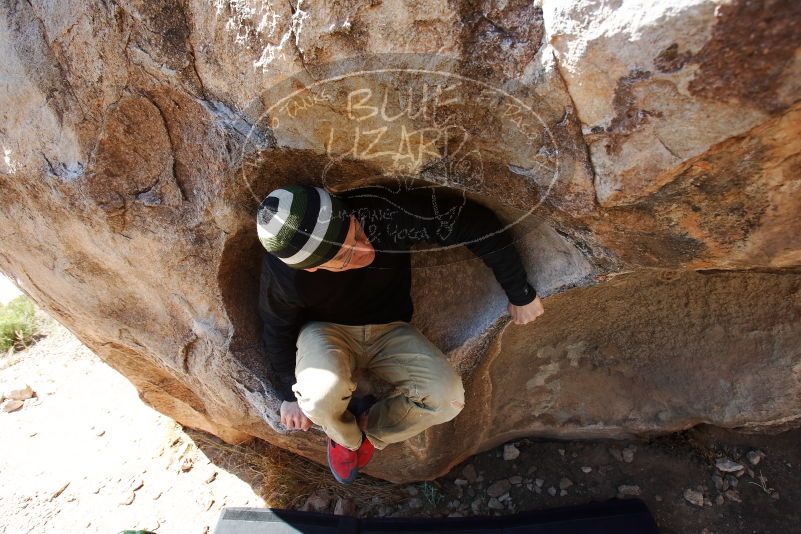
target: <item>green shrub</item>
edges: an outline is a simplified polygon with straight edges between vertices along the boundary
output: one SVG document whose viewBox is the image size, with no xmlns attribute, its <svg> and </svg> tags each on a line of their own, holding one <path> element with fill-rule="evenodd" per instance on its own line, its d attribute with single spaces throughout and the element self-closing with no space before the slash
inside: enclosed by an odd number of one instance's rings
<svg viewBox="0 0 801 534">
<path fill-rule="evenodd" d="M 0 350 L 7 350 L 12 347 L 19 348 L 23 348 L 31 342 L 36 333 L 35 310 L 34 304 L 25 296 L 19 296 L 5 305 L 0 305 Z"/>
</svg>

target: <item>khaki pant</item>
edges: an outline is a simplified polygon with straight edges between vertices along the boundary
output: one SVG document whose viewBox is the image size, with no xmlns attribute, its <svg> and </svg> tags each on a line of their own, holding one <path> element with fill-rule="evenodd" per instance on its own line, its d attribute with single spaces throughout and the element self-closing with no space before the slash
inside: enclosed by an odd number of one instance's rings
<svg viewBox="0 0 801 534">
<path fill-rule="evenodd" d="M 362 435 L 354 416 L 345 409 L 357 385 L 353 377 L 355 369 L 364 369 L 395 387 L 395 392 L 391 396 L 381 399 L 371 408 L 365 433 L 375 448 L 382 449 L 391 443 L 403 441 L 434 425 L 450 421 L 464 408 L 464 390 L 460 377 L 439 349 L 419 332 L 417 328 L 404 321 L 360 326 L 345 325 L 311 320 L 302 327 L 298 335 L 294 391 L 301 409 L 312 422 L 320 426 L 333 441 L 354 450 L 360 445 Z"/>
</svg>

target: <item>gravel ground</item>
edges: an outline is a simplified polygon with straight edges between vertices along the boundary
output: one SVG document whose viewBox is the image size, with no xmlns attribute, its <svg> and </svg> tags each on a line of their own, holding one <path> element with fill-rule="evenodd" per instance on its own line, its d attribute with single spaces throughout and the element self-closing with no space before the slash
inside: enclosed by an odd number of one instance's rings
<svg viewBox="0 0 801 534">
<path fill-rule="evenodd" d="M 801 532 L 801 489 L 798 482 L 801 463 L 801 429 L 774 435 L 747 435 L 708 426 L 700 426 L 682 433 L 647 441 L 619 441 L 567 442 L 523 440 L 478 455 L 453 470 L 449 475 L 431 483 L 406 487 L 408 495 L 401 505 L 369 510 L 368 515 L 428 516 L 459 515 L 498 515 L 619 498 L 639 498 L 645 501 L 664 533 L 758 533 Z M 733 463 L 723 463 L 724 458 L 738 463 L 745 468 L 726 475 L 716 465 L 733 468 Z M 748 456 L 752 458 L 760 457 L 759 463 L 753 466 Z"/>
</svg>

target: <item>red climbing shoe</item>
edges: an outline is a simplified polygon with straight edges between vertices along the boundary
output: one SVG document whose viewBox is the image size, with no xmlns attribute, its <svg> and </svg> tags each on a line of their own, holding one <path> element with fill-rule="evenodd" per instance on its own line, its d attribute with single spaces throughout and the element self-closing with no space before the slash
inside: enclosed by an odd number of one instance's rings
<svg viewBox="0 0 801 534">
<path fill-rule="evenodd" d="M 357 467 L 360 469 L 364 467 L 369 462 L 373 455 L 375 448 L 368 438 L 363 434 L 363 439 L 361 444 L 359 448 L 356 452 L 357 456 Z"/>
<path fill-rule="evenodd" d="M 343 484 L 348 484 L 354 481 L 358 474 L 358 462 L 357 451 L 352 451 L 328 438 L 327 455 L 328 463 L 332 473 L 337 481 Z"/>
</svg>

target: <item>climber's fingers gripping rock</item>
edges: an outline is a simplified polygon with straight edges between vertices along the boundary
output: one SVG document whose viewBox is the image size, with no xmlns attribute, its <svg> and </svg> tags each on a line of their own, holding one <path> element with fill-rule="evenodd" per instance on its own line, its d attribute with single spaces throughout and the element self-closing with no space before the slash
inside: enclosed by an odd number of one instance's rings
<svg viewBox="0 0 801 534">
<path fill-rule="evenodd" d="M 297 402 L 290 402 L 284 401 L 281 405 L 280 410 L 281 422 L 287 429 L 294 430 L 299 429 L 305 431 L 312 427 L 312 423 L 300 409 Z"/>
<path fill-rule="evenodd" d="M 523 306 L 516 306 L 510 303 L 508 304 L 507 309 L 511 317 L 514 324 L 522 325 L 531 322 L 544 313 L 544 307 L 540 298 L 536 297 L 531 303 Z"/>
</svg>

